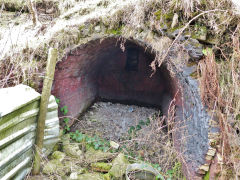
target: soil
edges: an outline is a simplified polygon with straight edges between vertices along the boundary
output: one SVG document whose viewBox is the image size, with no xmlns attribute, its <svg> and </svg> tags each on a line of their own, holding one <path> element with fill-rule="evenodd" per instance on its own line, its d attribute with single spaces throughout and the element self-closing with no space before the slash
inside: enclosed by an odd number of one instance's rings
<svg viewBox="0 0 240 180">
<path fill-rule="evenodd" d="M 158 109 L 154 108 L 142 107 L 134 105 L 127 105 L 115 103 L 107 102 L 95 102 L 89 109 L 89 110 L 80 117 L 79 120 L 72 128 L 73 131 L 78 130 L 83 133 L 91 135 L 98 135 L 99 137 L 118 142 L 120 141 L 120 139 L 128 134 L 131 127 L 135 127 L 142 122 L 146 122 L 147 120 L 160 112 Z"/>
</svg>

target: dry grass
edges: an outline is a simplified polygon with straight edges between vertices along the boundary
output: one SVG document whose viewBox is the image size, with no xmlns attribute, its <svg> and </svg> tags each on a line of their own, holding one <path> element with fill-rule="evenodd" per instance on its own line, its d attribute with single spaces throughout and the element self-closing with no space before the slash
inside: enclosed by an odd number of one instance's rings
<svg viewBox="0 0 240 180">
<path fill-rule="evenodd" d="M 199 66 L 199 70 L 201 93 L 202 101 L 211 109 L 215 111 L 219 120 L 221 131 L 221 139 L 220 146 L 218 146 L 218 150 L 219 154 L 223 157 L 223 164 L 218 164 L 219 167 L 217 175 L 220 179 L 238 179 L 240 175 L 240 147 L 239 149 L 240 142 L 239 138 L 240 138 L 239 132 L 240 124 L 239 122 L 240 118 L 240 57 L 239 30 L 240 26 L 238 25 L 235 29 L 231 36 L 231 42 L 228 42 L 221 47 L 228 47 L 232 52 L 228 54 L 225 54 L 223 49 L 217 48 L 221 54 L 221 59 L 219 59 L 219 63 L 217 64 L 213 51 L 208 51 L 204 59 L 200 61 Z"/>
<path fill-rule="evenodd" d="M 217 104 L 219 101 L 220 94 L 220 90 L 218 78 L 219 73 L 218 72 L 217 65 L 215 60 L 215 56 L 211 49 L 207 49 L 206 55 L 204 59 L 200 61 L 198 65 L 199 73 L 199 77 L 201 92 L 201 98 L 203 103 L 212 109 L 215 109 Z"/>
<path fill-rule="evenodd" d="M 219 65 L 220 73 L 219 77 L 220 81 L 220 97 L 224 102 L 224 106 L 220 106 L 218 107 L 222 114 L 220 118 L 221 122 L 222 134 L 222 145 L 221 149 L 222 149 L 221 153 L 223 154 L 225 166 L 224 167 L 227 174 L 233 176 L 230 178 L 238 179 L 240 175 L 240 147 L 239 149 L 240 141 L 239 142 L 240 136 L 239 132 L 240 124 L 240 66 L 240 62 L 239 29 L 239 25 L 232 35 L 232 44 L 228 44 L 233 48 L 233 52 L 229 60 L 227 58 L 227 62 L 223 62 Z"/>
</svg>

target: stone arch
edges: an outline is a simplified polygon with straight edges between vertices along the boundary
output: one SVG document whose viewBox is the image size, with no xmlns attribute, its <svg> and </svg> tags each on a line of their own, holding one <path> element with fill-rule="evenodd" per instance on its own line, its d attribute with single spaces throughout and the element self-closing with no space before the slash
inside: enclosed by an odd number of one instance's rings
<svg viewBox="0 0 240 180">
<path fill-rule="evenodd" d="M 96 98 L 107 99 L 105 100 L 127 101 L 137 103 L 149 104 L 158 106 L 167 107 L 172 99 L 175 98 L 176 111 L 175 128 L 173 135 L 174 145 L 181 157 L 185 172 L 190 179 L 194 177 L 199 177 L 207 171 L 209 167 L 211 158 L 215 155 L 208 152 L 215 150 L 209 144 L 211 140 L 210 135 L 218 132 L 218 129 L 209 126 L 211 118 L 207 110 L 202 104 L 199 91 L 198 82 L 191 75 L 196 69 L 195 65 L 189 66 L 183 63 L 180 71 L 175 62 L 179 59 L 187 57 L 186 53 L 178 51 L 177 48 L 168 56 L 168 61 L 163 63 L 152 77 L 150 77 L 152 72 L 149 64 L 153 61 L 156 54 L 166 51 L 167 43 L 165 47 L 162 40 L 163 46 L 153 53 L 151 52 L 153 45 L 140 38 L 128 38 L 124 47 L 126 51 L 122 51 L 120 42 L 118 40 L 118 36 L 110 36 L 106 38 L 89 39 L 85 44 L 80 44 L 77 48 L 71 49 L 64 59 L 57 64 L 54 82 L 52 92 L 55 96 L 61 99 L 61 105 L 67 105 L 69 110 L 69 114 L 76 118 L 91 105 Z M 138 68 L 134 70 L 130 70 L 126 69 L 126 63 L 128 59 L 128 52 L 135 48 L 138 54 Z M 171 75 L 170 70 L 175 72 Z M 167 110 L 163 108 L 165 114 Z"/>
</svg>

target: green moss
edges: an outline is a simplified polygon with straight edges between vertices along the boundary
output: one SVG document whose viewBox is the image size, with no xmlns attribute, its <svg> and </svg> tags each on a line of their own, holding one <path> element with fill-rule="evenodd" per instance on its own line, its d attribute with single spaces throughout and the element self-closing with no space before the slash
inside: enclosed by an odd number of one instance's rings
<svg viewBox="0 0 240 180">
<path fill-rule="evenodd" d="M 120 153 L 113 161 L 113 165 L 109 172 L 110 175 L 116 178 L 120 178 L 125 174 L 126 170 L 127 167 L 129 163 L 125 156 L 123 155 L 125 154 Z"/>
<path fill-rule="evenodd" d="M 160 20 L 162 15 L 162 11 L 160 10 L 157 11 L 153 14 L 156 16 L 156 20 Z"/>
<path fill-rule="evenodd" d="M 106 32 L 107 34 L 120 35 L 121 35 L 122 31 L 122 28 L 125 26 L 121 25 L 123 26 L 119 26 L 118 28 L 112 29 L 107 29 Z"/>
<path fill-rule="evenodd" d="M 94 171 L 103 172 L 107 172 L 111 169 L 112 165 L 111 163 L 98 162 L 96 163 L 92 163 L 91 166 Z"/>
<path fill-rule="evenodd" d="M 173 32 L 180 29 L 184 27 L 184 25 L 180 25 L 173 28 L 169 28 L 168 32 L 170 33 L 174 33 Z M 170 24 L 169 26 L 171 26 Z"/>
<path fill-rule="evenodd" d="M 205 48 L 207 49 L 203 49 L 202 51 L 205 56 L 211 55 L 213 52 L 211 48 Z"/>
<path fill-rule="evenodd" d="M 96 173 L 85 173 L 87 174 L 78 175 L 78 180 L 105 180 L 105 179 L 103 175 L 104 174 Z"/>
<path fill-rule="evenodd" d="M 103 175 L 105 180 L 111 180 L 111 177 L 109 173 L 107 173 Z"/>
<path fill-rule="evenodd" d="M 163 10 L 159 10 L 154 13 L 154 14 L 156 18 L 157 22 L 158 21 L 162 19 L 163 21 L 161 25 L 162 26 L 167 25 L 169 29 L 171 27 L 172 21 L 174 14 L 174 13 L 170 11 L 171 12 L 163 14 L 162 11 Z"/>
<path fill-rule="evenodd" d="M 163 16 L 165 21 L 172 21 L 174 14 L 173 12 L 169 12 L 169 13 L 164 14 L 164 16 Z"/>
<path fill-rule="evenodd" d="M 203 180 L 209 180 L 210 176 L 209 178 L 210 172 L 209 170 L 204 177 Z"/>
<path fill-rule="evenodd" d="M 196 70 L 195 72 L 191 73 L 190 75 L 193 79 L 197 79 L 198 78 L 198 74 Z"/>
<path fill-rule="evenodd" d="M 207 39 L 207 27 L 196 24 L 195 25 L 193 31 L 191 35 L 192 38 L 204 41 Z"/>
<path fill-rule="evenodd" d="M 53 154 L 51 156 L 52 159 L 55 159 L 61 161 L 65 158 L 65 155 L 66 157 L 65 153 L 58 151 L 57 151 L 53 152 Z"/>
</svg>

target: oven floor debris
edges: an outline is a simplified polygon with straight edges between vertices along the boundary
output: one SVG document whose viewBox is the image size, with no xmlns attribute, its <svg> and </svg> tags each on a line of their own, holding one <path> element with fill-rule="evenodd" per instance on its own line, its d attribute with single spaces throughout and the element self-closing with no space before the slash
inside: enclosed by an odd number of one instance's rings
<svg viewBox="0 0 240 180">
<path fill-rule="evenodd" d="M 105 102 L 96 102 L 81 116 L 76 124 L 72 128 L 73 131 L 77 130 L 84 133 L 91 135 L 96 135 L 100 137 L 104 138 L 108 140 L 119 141 L 121 138 L 126 136 L 132 129 L 139 128 L 144 128 L 146 124 L 150 123 L 150 118 L 154 116 L 159 115 L 160 111 L 156 108 L 142 107 L 134 105 L 126 105 L 117 103 Z"/>
</svg>

